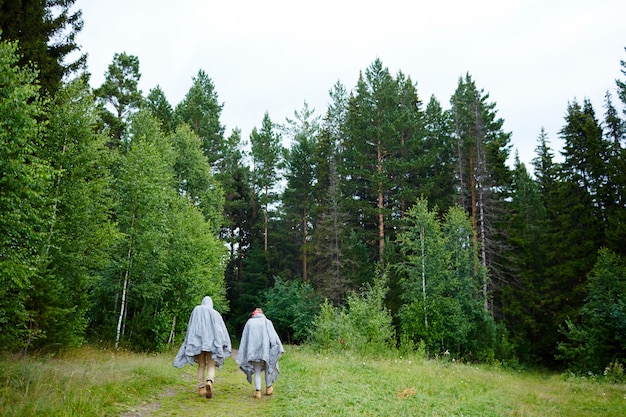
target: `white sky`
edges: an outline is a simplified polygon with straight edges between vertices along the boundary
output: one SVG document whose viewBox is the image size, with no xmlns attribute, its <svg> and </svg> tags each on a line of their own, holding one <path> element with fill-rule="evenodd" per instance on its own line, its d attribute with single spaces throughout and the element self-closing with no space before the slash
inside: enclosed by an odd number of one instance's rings
<svg viewBox="0 0 626 417">
<path fill-rule="evenodd" d="M 433 93 L 446 109 L 461 76 L 469 72 L 478 87 L 488 93 L 504 123 L 504 130 L 512 133 L 513 154 L 517 151 L 529 170 L 541 127 L 545 128 L 557 159 L 562 146 L 557 132 L 563 127 L 568 101 L 590 98 L 599 120 L 603 120 L 605 91 L 611 91 L 616 107 L 615 79 L 624 79 L 620 71 L 620 60 L 626 60 L 626 1 L 620 0 L 353 0 L 176 0 L 77 0 L 75 6 L 83 11 L 84 26 L 76 41 L 88 55 L 88 66 L 94 88 L 100 85 L 115 53 L 124 52 L 139 57 L 141 77 L 140 87 L 145 95 L 159 84 L 173 108 L 183 99 L 200 68 L 212 79 L 220 102 L 224 103 L 221 119 L 228 135 L 235 126 L 240 128 L 246 140 L 254 126 L 259 127 L 266 110 L 274 123 L 282 123 L 306 102 L 321 116 L 326 112 L 330 90 L 338 80 L 350 91 L 355 87 L 359 75 L 378 57 L 394 76 L 400 70 L 415 82 L 424 108 Z"/>
</svg>

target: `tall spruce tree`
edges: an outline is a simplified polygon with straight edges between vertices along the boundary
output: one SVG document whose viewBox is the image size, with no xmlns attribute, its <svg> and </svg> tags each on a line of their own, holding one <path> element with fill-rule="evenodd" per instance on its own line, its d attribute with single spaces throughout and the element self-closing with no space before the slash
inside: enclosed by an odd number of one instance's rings
<svg viewBox="0 0 626 417">
<path fill-rule="evenodd" d="M 166 133 L 170 133 L 175 130 L 174 115 L 174 111 L 161 87 L 157 85 L 156 87 L 150 90 L 144 104 L 145 108 L 152 112 L 152 113 L 161 123 L 162 130 Z"/>
<path fill-rule="evenodd" d="M 315 197 L 314 226 L 312 240 L 314 257 L 312 264 L 312 281 L 317 291 L 325 298 L 336 304 L 342 300 L 349 288 L 355 289 L 350 282 L 348 271 L 361 268 L 348 267 L 364 259 L 349 259 L 345 256 L 347 239 L 347 226 L 348 216 L 343 207 L 342 178 L 339 174 L 345 136 L 344 132 L 348 106 L 348 95 L 344 86 L 338 81 L 329 92 L 331 100 L 321 126 L 320 134 L 315 151 L 315 180 L 314 191 Z"/>
<path fill-rule="evenodd" d="M 85 69 L 87 56 L 83 54 L 78 55 L 74 61 L 66 62 L 70 55 L 80 50 L 75 40 L 76 36 L 83 26 L 82 14 L 80 10 L 72 12 L 75 0 L 23 0 L 19 1 L 0 1 L 0 39 L 18 41 L 19 55 L 18 65 L 22 67 L 33 63 L 38 71 L 37 78 L 45 95 L 51 96 L 60 86 L 65 77 L 80 70 Z"/>
<path fill-rule="evenodd" d="M 546 212 L 538 182 L 534 180 L 516 155 L 513 173 L 513 182 L 510 207 L 510 219 L 507 227 L 511 251 L 504 256 L 509 260 L 511 277 L 499 290 L 496 295 L 498 302 L 502 307 L 501 319 L 505 322 L 510 335 L 511 341 L 516 348 L 518 357 L 525 363 L 537 362 L 536 346 L 542 337 L 539 329 L 541 317 L 536 314 L 542 301 L 542 294 L 540 290 L 545 269 L 546 248 L 543 244 L 542 237 L 546 231 Z M 540 135 L 541 146 L 546 146 L 547 141 L 543 128 Z"/>
<path fill-rule="evenodd" d="M 287 119 L 287 123 L 282 132 L 290 139 L 291 147 L 285 151 L 285 170 L 286 188 L 283 193 L 282 204 L 287 230 L 294 231 L 297 235 L 297 239 L 287 239 L 294 242 L 292 246 L 298 250 L 297 257 L 301 262 L 296 274 L 300 276 L 304 281 L 308 281 L 308 261 L 310 257 L 310 237 L 313 224 L 315 172 L 316 172 L 314 152 L 316 148 L 319 134 L 319 117 L 314 116 L 314 109 L 310 109 L 306 101 L 301 111 L 294 111 L 294 119 Z"/>
</svg>

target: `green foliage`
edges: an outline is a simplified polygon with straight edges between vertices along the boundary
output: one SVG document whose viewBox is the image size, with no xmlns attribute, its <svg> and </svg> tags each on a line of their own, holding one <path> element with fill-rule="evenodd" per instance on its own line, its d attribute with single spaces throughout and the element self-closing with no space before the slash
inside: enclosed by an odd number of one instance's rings
<svg viewBox="0 0 626 417">
<path fill-rule="evenodd" d="M 480 285 L 485 278 L 485 272 L 479 265 L 474 246 L 473 231 L 467 216 L 460 207 L 450 207 L 442 222 L 436 218 L 436 212 L 429 210 L 426 199 L 421 199 L 407 212 L 406 227 L 397 240 L 406 259 L 393 267 L 404 272 L 401 284 L 404 291 L 402 297 L 404 304 L 400 307 L 399 318 L 403 336 L 411 338 L 416 343 L 422 339 L 430 354 L 438 355 L 446 352 L 455 357 L 477 360 L 493 360 L 495 341 L 495 323 L 483 307 Z"/>
<path fill-rule="evenodd" d="M 190 148 L 180 146 L 175 149 L 168 138 L 160 130 L 158 121 L 147 111 L 141 111 L 133 117 L 130 142 L 117 170 L 116 189 L 118 200 L 116 211 L 117 224 L 124 237 L 115 248 L 112 264 L 97 288 L 98 310 L 93 312 L 95 326 L 101 333 L 135 349 L 146 350 L 159 350 L 165 347 L 176 332 L 184 334 L 185 320 L 194 305 L 205 295 L 215 296 L 215 306 L 226 312 L 228 307 L 224 297 L 223 266 L 225 248 L 217 239 L 216 225 L 205 218 L 196 199 L 180 193 L 175 167 L 176 162 L 193 153 Z M 182 131 L 178 138 L 187 138 L 189 144 L 195 143 L 199 153 L 199 139 L 187 129 Z M 205 170 L 203 179 L 211 182 L 211 175 Z M 203 168 L 189 163 L 189 167 Z"/>
<path fill-rule="evenodd" d="M 624 320 L 626 316 L 626 270 L 622 259 L 612 252 L 606 249 L 601 249 L 598 254 L 598 259 L 593 269 L 588 276 L 588 294 L 578 320 L 568 320 L 562 330 L 568 339 L 558 344 L 558 358 L 563 360 L 574 372 L 589 372 L 598 373 L 615 362 L 624 362 L 626 358 L 626 327 Z"/>
<path fill-rule="evenodd" d="M 224 129 L 219 120 L 223 105 L 218 102 L 218 96 L 212 81 L 203 70 L 199 70 L 197 76 L 193 78 L 193 84 L 183 99 L 176 107 L 174 114 L 177 124 L 182 123 L 186 123 L 195 133 L 200 138 L 202 145 L 202 152 L 208 160 L 211 166 L 219 164 L 224 155 L 225 149 L 225 145 L 223 136 Z"/>
<path fill-rule="evenodd" d="M 385 274 L 375 277 L 374 285 L 367 285 L 358 293 L 349 293 L 346 307 L 335 308 L 327 300 L 322 304 L 313 324 L 312 343 L 318 349 L 334 351 L 349 351 L 364 355 L 386 355 L 391 351 L 395 351 L 395 333 L 390 312 L 385 306 L 385 298 L 388 291 Z"/>
<path fill-rule="evenodd" d="M 110 217 L 113 204 L 110 192 L 112 178 L 108 168 L 110 157 L 105 145 L 106 138 L 102 135 L 95 133 L 96 111 L 93 98 L 83 81 L 78 79 L 61 87 L 55 95 L 55 100 L 49 106 L 45 145 L 42 154 L 59 173 L 48 194 L 53 200 L 53 216 L 49 227 L 45 249 L 46 267 L 42 269 L 30 293 L 29 305 L 33 312 L 33 322 L 45 335 L 45 339 L 32 345 L 37 348 L 57 349 L 82 343 L 87 324 L 86 311 L 92 307 L 91 291 L 101 272 L 108 264 L 111 246 L 120 238 Z"/>
<path fill-rule="evenodd" d="M 174 111 L 161 87 L 157 85 L 156 87 L 150 90 L 144 104 L 144 108 L 151 112 L 161 123 L 162 130 L 166 133 L 171 133 L 174 129 Z"/>
<path fill-rule="evenodd" d="M 319 310 L 320 300 L 309 283 L 298 280 L 288 281 L 276 276 L 273 287 L 264 292 L 262 307 L 267 317 L 271 319 L 282 340 L 286 343 L 301 343 L 305 341 L 309 338 L 311 331 L 311 325 L 315 316 Z"/>
<path fill-rule="evenodd" d="M 43 103 L 39 96 L 35 72 L 29 68 L 18 67 L 17 45 L 3 40 L 0 44 L 0 346 L 10 349 L 27 346 L 33 339 L 43 336 L 41 330 L 31 325 L 32 313 L 27 305 L 33 283 L 45 259 L 45 255 L 42 250 L 52 214 L 48 192 L 57 173 L 41 155 L 43 132 L 43 124 L 38 121 L 44 113 Z"/>
<path fill-rule="evenodd" d="M 108 67 L 103 84 L 95 90 L 95 94 L 101 107 L 101 117 L 111 136 L 110 147 L 116 147 L 126 139 L 129 118 L 142 106 L 143 100 L 142 93 L 138 88 L 138 84 L 141 77 L 138 57 L 124 53 L 114 53 L 113 61 Z"/>
<path fill-rule="evenodd" d="M 24 67 L 34 64 L 38 70 L 38 79 L 44 94 L 51 97 L 62 84 L 63 78 L 86 67 L 87 54 L 75 54 L 81 49 L 74 39 L 83 26 L 81 10 L 73 10 L 75 0 L 24 0 L 20 1 L 0 1 L 0 38 L 5 40 L 18 41 L 20 54 L 18 65 Z"/>
</svg>

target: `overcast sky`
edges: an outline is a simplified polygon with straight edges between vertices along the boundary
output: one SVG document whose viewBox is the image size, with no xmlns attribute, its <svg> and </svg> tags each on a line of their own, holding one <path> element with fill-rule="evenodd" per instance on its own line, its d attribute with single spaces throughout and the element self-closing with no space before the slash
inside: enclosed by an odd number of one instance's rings
<svg viewBox="0 0 626 417">
<path fill-rule="evenodd" d="M 350 91 L 355 87 L 359 75 L 378 57 L 394 76 L 400 70 L 414 81 L 424 108 L 433 94 L 446 109 L 461 76 L 469 72 L 478 87 L 488 93 L 504 123 L 504 130 L 512 133 L 513 155 L 516 150 L 529 169 L 541 127 L 545 128 L 557 158 L 562 145 L 557 132 L 563 127 L 568 101 L 590 99 L 599 119 L 603 120 L 605 91 L 612 91 L 616 107 L 615 79 L 625 79 L 620 70 L 620 60 L 626 60 L 626 0 L 386 0 L 382 1 L 366 0 L 176 0 L 77 0 L 75 6 L 83 11 L 84 27 L 76 40 L 88 56 L 88 68 L 94 88 L 100 85 L 115 53 L 125 52 L 139 57 L 141 77 L 140 87 L 145 95 L 159 84 L 173 108 L 182 100 L 200 69 L 204 70 L 214 83 L 219 100 L 224 104 L 221 119 L 228 135 L 237 126 L 246 140 L 254 126 L 259 127 L 266 110 L 274 123 L 283 123 L 307 102 L 322 117 L 329 102 L 329 91 L 338 80 Z"/>
</svg>

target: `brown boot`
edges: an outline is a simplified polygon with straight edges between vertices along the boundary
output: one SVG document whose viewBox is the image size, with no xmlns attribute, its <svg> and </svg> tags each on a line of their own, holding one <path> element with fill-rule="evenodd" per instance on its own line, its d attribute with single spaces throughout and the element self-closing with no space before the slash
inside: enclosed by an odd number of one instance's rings
<svg viewBox="0 0 626 417">
<path fill-rule="evenodd" d="M 273 391 L 273 387 L 271 386 L 270 386 L 266 388 L 266 395 L 268 396 L 272 395 Z"/>
<path fill-rule="evenodd" d="M 199 390 L 199 396 L 204 397 L 206 394 L 206 388 L 204 387 L 200 387 Z"/>
<path fill-rule="evenodd" d="M 212 398 L 212 382 L 211 380 L 207 380 L 205 387 L 205 394 L 208 399 Z"/>
<path fill-rule="evenodd" d="M 261 398 L 261 393 L 258 389 L 257 392 L 256 390 L 253 396 L 254 398 L 259 399 Z"/>
</svg>

